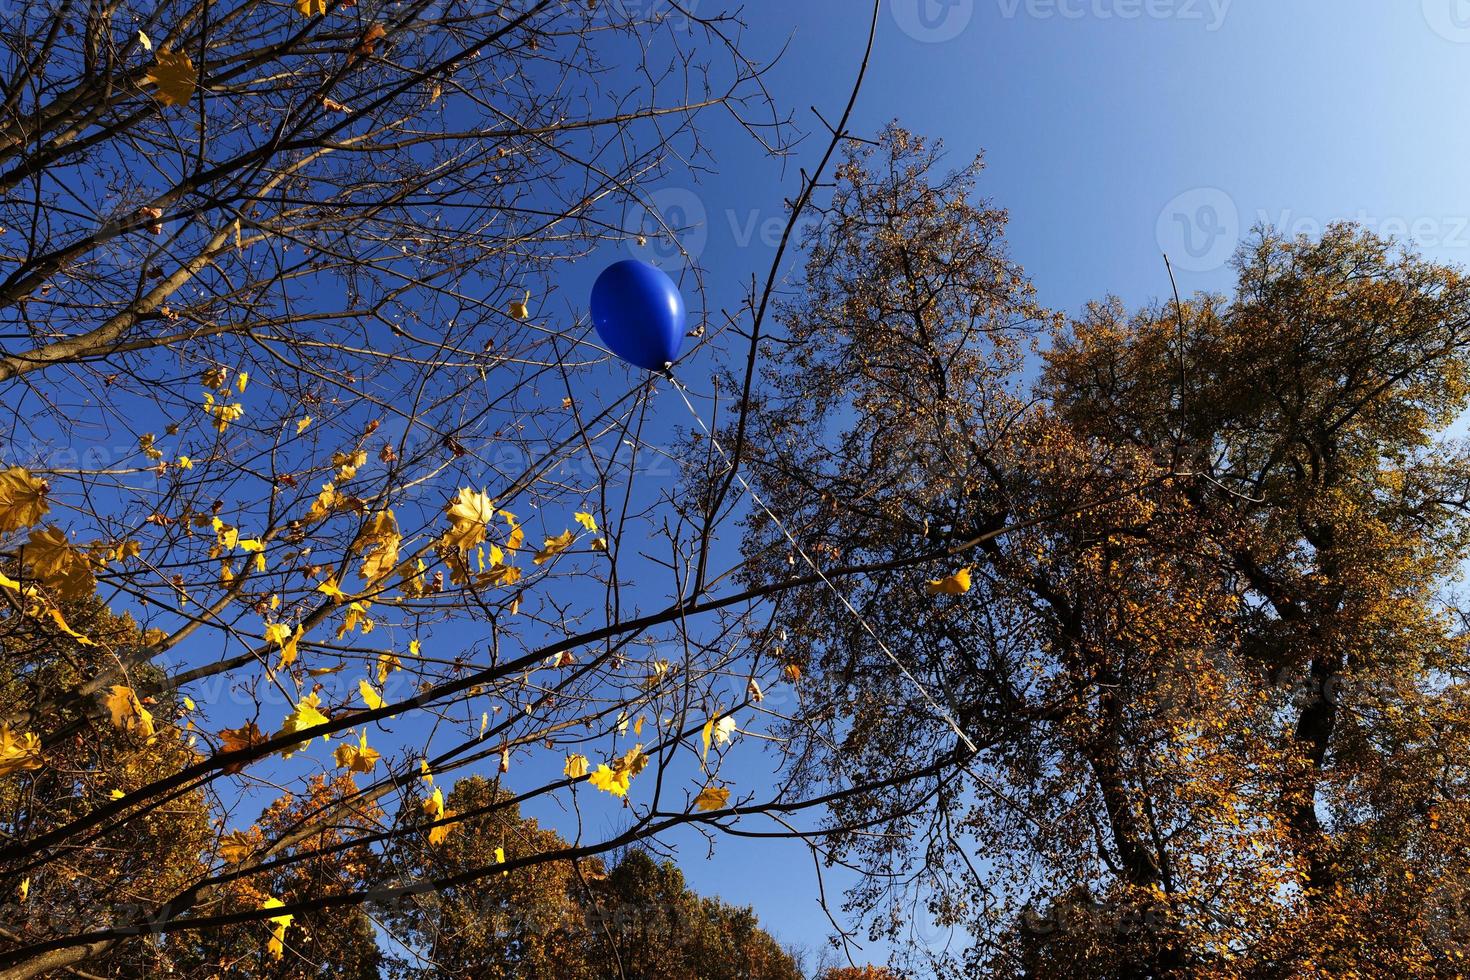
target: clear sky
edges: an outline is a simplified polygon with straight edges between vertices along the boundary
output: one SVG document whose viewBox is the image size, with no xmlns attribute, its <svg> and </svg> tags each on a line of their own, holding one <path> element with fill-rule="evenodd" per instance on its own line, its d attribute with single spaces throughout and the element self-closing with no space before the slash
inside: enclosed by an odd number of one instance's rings
<svg viewBox="0 0 1470 980">
<path fill-rule="evenodd" d="M 1259 221 L 1312 235 L 1327 221 L 1353 218 L 1384 234 L 1414 239 L 1429 257 L 1461 264 L 1470 262 L 1470 127 L 1460 110 L 1470 86 L 1470 3 L 1465 0 L 885 0 L 872 69 L 855 116 L 855 130 L 868 134 L 893 118 L 917 133 L 944 139 L 956 168 L 982 149 L 989 164 L 981 192 L 1011 212 L 1011 250 L 1036 282 L 1042 301 L 1066 312 L 1112 292 L 1134 306 L 1167 296 L 1170 287 L 1160 253 L 1169 251 L 1183 292 L 1227 289 L 1232 279 L 1226 263 L 1237 239 Z M 751 274 L 763 274 L 771 253 L 768 229 L 782 218 L 781 200 L 796 190 L 796 165 L 812 166 L 821 149 L 821 133 L 809 105 L 836 119 L 860 56 L 869 18 L 864 0 L 750 0 L 744 7 L 750 50 L 760 57 L 790 46 L 769 80 L 774 95 L 812 135 L 782 172 L 737 131 L 710 133 L 719 157 L 716 174 L 676 175 L 655 198 L 673 223 L 695 224 L 684 243 L 703 268 L 712 307 L 734 309 Z M 755 906 L 765 924 L 784 940 L 817 947 L 830 929 L 817 901 L 810 860 L 799 846 L 719 840 L 710 859 L 703 838 L 683 838 L 678 860 L 697 889 Z M 680 369 L 697 376 L 715 363 L 699 354 Z M 717 0 L 700 0 L 695 9 L 708 13 Z"/>
</svg>

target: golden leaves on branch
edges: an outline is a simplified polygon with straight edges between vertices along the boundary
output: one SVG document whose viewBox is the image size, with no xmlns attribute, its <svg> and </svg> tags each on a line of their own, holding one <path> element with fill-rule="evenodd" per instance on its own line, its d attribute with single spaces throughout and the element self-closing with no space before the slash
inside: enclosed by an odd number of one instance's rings
<svg viewBox="0 0 1470 980">
<path fill-rule="evenodd" d="M 217 403 L 213 394 L 209 392 L 204 392 L 204 411 L 211 416 L 213 426 L 217 432 L 224 432 L 230 424 L 240 419 L 244 414 L 244 406 L 240 403 Z"/>
<path fill-rule="evenodd" d="M 294 632 L 284 623 L 267 624 L 264 636 L 266 641 L 279 647 L 281 651 L 276 669 L 281 670 L 285 669 L 295 662 L 298 656 L 298 645 L 303 635 L 303 628 L 299 623 Z"/>
<path fill-rule="evenodd" d="M 357 472 L 367 461 L 367 452 L 360 449 L 350 453 L 334 452 L 331 459 L 332 464 L 335 468 L 334 479 L 338 482 L 345 482 L 354 478 Z"/>
<path fill-rule="evenodd" d="M 589 762 L 588 758 L 584 755 L 574 753 L 567 756 L 564 768 L 564 775 L 570 778 L 578 779 L 586 776 L 588 772 Z"/>
<path fill-rule="evenodd" d="M 365 774 L 371 772 L 381 757 L 379 752 L 369 747 L 367 741 L 367 732 L 365 727 L 360 735 L 358 745 L 344 744 L 335 749 L 334 758 L 337 766 L 347 769 L 351 772 Z"/>
<path fill-rule="evenodd" d="M 600 764 L 587 780 L 593 787 L 619 797 L 625 797 L 630 787 L 631 780 L 645 769 L 650 759 L 638 744 L 610 765 Z"/>
<path fill-rule="evenodd" d="M 421 804 L 425 815 L 433 821 L 439 821 L 454 816 L 453 811 L 446 810 L 441 788 L 436 787 L 432 795 L 424 799 Z M 428 835 L 429 843 L 436 846 L 443 843 L 451 831 L 453 823 L 446 823 L 430 828 Z"/>
<path fill-rule="evenodd" d="M 198 78 L 197 70 L 187 54 L 159 48 L 155 57 L 155 62 L 143 79 L 143 84 L 156 86 L 152 96 L 165 106 L 185 105 L 192 97 L 197 86 Z"/>
</svg>

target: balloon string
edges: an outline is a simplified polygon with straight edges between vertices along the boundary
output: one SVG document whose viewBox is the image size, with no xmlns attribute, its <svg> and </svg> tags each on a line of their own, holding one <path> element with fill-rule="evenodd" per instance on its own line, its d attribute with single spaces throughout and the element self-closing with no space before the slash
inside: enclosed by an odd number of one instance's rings
<svg viewBox="0 0 1470 980">
<path fill-rule="evenodd" d="M 977 746 L 965 733 L 951 714 L 936 701 L 914 675 L 908 670 L 842 590 L 837 587 L 797 541 L 790 531 L 746 480 L 687 396 L 685 387 L 669 373 L 664 376 L 669 380 L 698 424 L 752 500 L 779 529 L 797 553 L 862 626 L 892 663 L 931 707 L 945 721 L 971 753 L 979 752 Z"/>
</svg>

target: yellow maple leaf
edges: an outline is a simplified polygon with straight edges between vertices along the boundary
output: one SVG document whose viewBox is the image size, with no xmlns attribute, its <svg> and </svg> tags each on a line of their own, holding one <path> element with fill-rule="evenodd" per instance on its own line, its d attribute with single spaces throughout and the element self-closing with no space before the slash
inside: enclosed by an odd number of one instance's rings
<svg viewBox="0 0 1470 980">
<path fill-rule="evenodd" d="M 267 640 L 278 643 L 280 650 L 280 654 L 277 669 L 282 670 L 288 667 L 295 662 L 298 656 L 298 645 L 303 635 L 303 628 L 299 623 L 294 632 L 289 632 L 282 623 L 267 627 Z M 273 630 L 286 631 L 286 635 L 282 637 L 280 632 L 272 634 Z"/>
<path fill-rule="evenodd" d="M 520 549 L 524 541 L 524 532 L 514 514 L 502 509 L 496 512 L 507 522 L 508 533 L 506 543 L 506 551 L 516 551 Z"/>
<path fill-rule="evenodd" d="M 514 319 L 521 321 L 529 320 L 530 316 L 528 305 L 531 297 L 531 290 L 526 290 L 523 299 L 511 301 L 508 308 L 509 315 Z"/>
<path fill-rule="evenodd" d="M 326 724 L 329 720 L 328 716 L 320 711 L 321 704 L 319 696 L 313 692 L 301 699 L 283 721 L 283 726 L 278 735 L 293 734 Z M 306 747 L 312 739 L 288 745 L 280 751 L 283 758 L 290 758 L 292 754 Z M 324 735 L 322 740 L 329 741 L 330 735 Z"/>
<path fill-rule="evenodd" d="M 310 17 L 320 15 L 325 15 L 327 11 L 327 0 L 295 0 L 295 5 L 298 11 L 305 17 Z"/>
<path fill-rule="evenodd" d="M 296 426 L 297 435 L 303 433 L 313 420 L 311 416 L 305 416 L 297 421 Z"/>
<path fill-rule="evenodd" d="M 0 473 L 0 532 L 8 532 L 38 523 L 49 510 L 49 504 L 45 498 L 49 488 L 45 482 L 32 476 L 27 470 L 18 466 L 12 466 Z"/>
<path fill-rule="evenodd" d="M 0 725 L 0 777 L 5 777 L 20 771 L 39 769 L 43 764 L 41 756 L 41 742 L 38 736 L 31 733 L 13 732 L 9 725 Z"/>
<path fill-rule="evenodd" d="M 233 831 L 222 836 L 219 841 L 218 851 L 221 858 L 231 864 L 238 864 L 247 858 L 256 848 L 256 843 L 250 834 L 244 831 Z"/>
<path fill-rule="evenodd" d="M 44 529 L 32 529 L 21 554 L 23 563 L 31 568 L 33 576 L 43 586 L 65 600 L 81 599 L 94 593 L 96 584 L 90 560 L 87 555 L 71 546 L 64 531 L 54 524 Z"/>
<path fill-rule="evenodd" d="M 574 514 L 574 520 L 582 526 L 589 532 L 595 533 L 598 529 L 596 522 L 592 514 L 585 512 L 578 512 Z"/>
<path fill-rule="evenodd" d="M 488 525 L 495 515 L 494 504 L 486 494 L 462 487 L 455 499 L 445 508 L 452 528 L 445 535 L 443 541 L 446 546 L 456 548 L 462 554 L 485 540 Z"/>
<path fill-rule="evenodd" d="M 358 629 L 365 635 L 371 633 L 375 627 L 374 621 L 368 617 L 367 613 L 370 603 L 363 601 L 354 601 L 349 606 L 342 622 L 335 635 L 339 639 Z"/>
<path fill-rule="evenodd" d="M 587 780 L 594 788 L 605 791 L 620 797 L 625 796 L 629 788 L 630 778 L 626 773 L 618 773 L 605 764 L 600 764 Z"/>
<path fill-rule="evenodd" d="M 393 511 L 385 510 L 373 516 L 353 544 L 352 549 L 355 553 L 365 555 L 359 574 L 370 584 L 374 584 L 391 574 L 398 561 L 401 538 Z"/>
<path fill-rule="evenodd" d="M 367 679 L 360 679 L 359 684 L 359 692 L 363 701 L 369 709 L 376 710 L 382 707 L 385 702 Z"/>
<path fill-rule="evenodd" d="M 268 918 L 270 935 L 267 946 L 268 953 L 272 959 L 278 961 L 282 959 L 284 948 L 284 937 L 287 929 L 292 923 L 294 916 L 288 913 Z M 261 909 L 270 909 L 283 907 L 284 903 L 273 897 L 267 897 L 261 905 Z"/>
<path fill-rule="evenodd" d="M 422 804 L 423 809 L 426 815 L 432 819 L 436 820 L 443 816 L 444 812 L 444 802 L 442 792 L 440 788 L 436 787 L 432 795 L 424 800 Z"/>
<path fill-rule="evenodd" d="M 703 811 L 709 811 L 718 810 L 726 806 L 730 793 L 729 788 L 706 786 L 696 797 L 694 801 L 695 809 Z"/>
<path fill-rule="evenodd" d="M 368 746 L 366 728 L 360 735 L 358 745 L 343 744 L 335 750 L 334 757 L 337 766 L 345 768 L 352 772 L 365 774 L 372 771 L 380 758 L 380 753 Z"/>
<path fill-rule="evenodd" d="M 17 901 L 24 904 L 28 898 L 30 883 L 30 878 L 27 876 L 18 883 L 16 890 Z"/>
<path fill-rule="evenodd" d="M 971 567 L 965 567 L 949 576 L 938 580 L 926 582 L 926 592 L 930 595 L 958 595 L 968 592 L 971 587 Z"/>
<path fill-rule="evenodd" d="M 498 586 L 508 586 L 516 584 L 521 578 L 522 574 L 521 569 L 515 566 L 501 564 L 497 564 L 476 577 L 476 582 L 481 585 Z"/>
<path fill-rule="evenodd" d="M 391 672 L 402 669 L 402 662 L 396 655 L 388 654 L 380 654 L 377 661 L 377 680 L 379 685 L 383 685 Z"/>
<path fill-rule="evenodd" d="M 55 625 L 60 631 L 76 640 L 80 646 L 97 646 L 95 642 L 88 637 L 74 630 L 65 620 L 60 610 L 54 607 L 47 607 L 45 611 Z"/>
<path fill-rule="evenodd" d="M 165 106 L 185 105 L 192 97 L 198 83 L 198 74 L 189 56 L 182 52 L 173 52 L 160 47 L 157 51 L 155 63 L 143 79 L 143 83 L 155 85 L 154 97 Z"/>
<path fill-rule="evenodd" d="M 537 553 L 534 558 L 534 563 L 540 565 L 568 549 L 574 543 L 575 537 L 572 531 L 568 530 L 558 536 L 545 538 L 542 550 Z"/>
<path fill-rule="evenodd" d="M 444 823 L 430 828 L 428 835 L 429 844 L 436 846 L 443 843 L 456 824 L 450 823 Z M 448 819 L 454 815 L 454 811 L 445 810 L 440 814 L 440 819 Z"/>
<path fill-rule="evenodd" d="M 316 591 L 325 595 L 340 603 L 346 598 L 346 594 L 340 589 L 335 576 L 331 576 L 317 586 Z"/>
<path fill-rule="evenodd" d="M 246 725 L 239 728 L 222 730 L 219 734 L 222 752 L 230 752 L 248 748 L 265 741 L 265 737 L 254 721 Z"/>
<path fill-rule="evenodd" d="M 110 711 L 113 725 L 119 729 L 151 739 L 155 736 L 155 729 L 151 713 L 143 706 L 132 689 L 124 685 L 113 685 L 105 702 Z"/>
<path fill-rule="evenodd" d="M 581 778 L 587 775 L 589 762 L 586 756 L 579 754 L 568 754 L 564 768 L 564 775 L 571 778 Z"/>
</svg>

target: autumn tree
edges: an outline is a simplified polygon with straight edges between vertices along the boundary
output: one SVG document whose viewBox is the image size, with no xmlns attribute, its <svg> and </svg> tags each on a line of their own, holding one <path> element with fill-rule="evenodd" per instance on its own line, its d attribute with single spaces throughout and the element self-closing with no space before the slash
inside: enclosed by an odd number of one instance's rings
<svg viewBox="0 0 1470 980">
<path fill-rule="evenodd" d="M 753 912 L 694 894 L 672 862 L 658 863 L 641 850 L 632 850 L 608 872 L 602 859 L 562 860 L 534 865 L 521 874 L 496 875 L 469 886 L 416 896 L 395 906 L 388 917 L 408 952 L 398 957 L 392 973 L 402 977 L 555 977 L 568 979 L 665 978 L 672 980 L 797 980 L 801 975 L 791 957 L 760 927 Z M 445 800 L 447 811 L 490 810 L 481 817 L 467 821 L 441 846 L 401 849 L 400 856 L 427 862 L 436 874 L 568 849 L 564 838 L 521 815 L 512 795 L 480 776 L 460 780 Z"/>
<path fill-rule="evenodd" d="M 1452 586 L 1464 553 L 1470 460 L 1445 432 L 1465 409 L 1470 290 L 1462 275 L 1345 225 L 1314 241 L 1263 233 L 1239 255 L 1236 295 L 1162 304 L 1131 315 L 1111 300 L 1064 324 L 1038 310 L 1003 245 L 1003 214 L 972 196 L 978 165 L 944 176 L 936 148 L 896 127 L 850 155 L 810 246 L 805 289 L 782 313 L 788 341 L 769 368 L 751 462 L 772 509 L 802 526 L 801 548 L 845 566 L 894 566 L 853 583 L 848 598 L 875 631 L 865 632 L 829 588 L 810 586 L 787 598 L 775 624 L 811 695 L 786 726 L 793 775 L 813 786 L 840 787 L 855 774 L 933 764 L 932 776 L 843 799 L 828 819 L 832 854 L 869 871 L 850 899 L 879 930 L 902 942 L 920 920 L 969 934 L 968 943 L 910 945 L 913 960 L 940 975 L 1115 977 L 1449 975 L 1464 954 L 1462 796 L 1464 631 Z M 757 514 L 746 548 L 756 577 L 774 574 L 785 552 L 781 532 Z M 1021 352 L 1044 327 L 1041 377 L 1028 381 Z M 927 577 L 904 566 L 914 555 L 928 559 Z"/>
<path fill-rule="evenodd" d="M 676 3 L 637 13 L 615 4 L 341 0 L 22 5 L 9 12 L 0 65 L 0 366 L 10 436 L 0 482 L 0 599 L 19 637 L 0 705 L 0 777 L 11 818 L 0 841 L 0 872 L 15 889 L 25 927 L 0 936 L 0 977 L 159 968 L 244 975 L 372 974 L 381 956 L 368 917 L 423 894 L 454 894 L 627 848 L 684 824 L 715 832 L 792 805 L 783 789 L 736 788 L 723 763 L 764 720 L 762 699 L 800 677 L 758 627 L 764 599 L 789 587 L 787 577 L 745 588 L 719 563 L 718 532 L 744 509 L 740 444 L 679 459 L 725 485 L 692 505 L 665 449 L 667 384 L 614 364 L 561 284 L 607 245 L 622 253 L 683 232 L 636 217 L 659 179 L 708 165 L 702 127 L 711 114 L 781 156 L 797 135 L 771 100 L 734 15 Z M 505 807 L 494 793 L 445 802 L 444 785 L 493 772 L 523 801 L 550 800 L 606 832 L 546 849 L 466 850 L 460 862 L 436 860 L 464 827 Z M 847 133 L 856 90 L 797 185 L 783 247 L 742 315 L 754 326 L 739 348 L 754 359 L 789 238 Z M 710 906 L 703 950 L 785 967 L 746 912 Z M 26 916 L 26 903 L 64 904 L 81 860 L 97 878 L 73 917 Z M 698 269 L 682 277 L 698 320 L 725 321 L 699 308 Z M 27 802 L 52 785 L 58 805 L 36 814 Z M 723 409 L 724 391 L 689 394 L 707 409 Z M 182 825 L 158 838 L 163 813 Z M 691 322 L 704 344 L 726 341 Z"/>
</svg>

